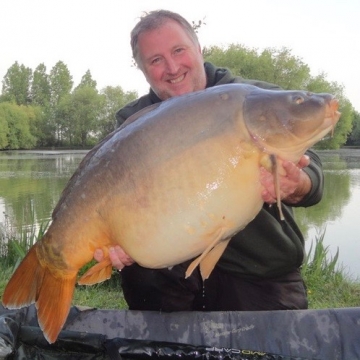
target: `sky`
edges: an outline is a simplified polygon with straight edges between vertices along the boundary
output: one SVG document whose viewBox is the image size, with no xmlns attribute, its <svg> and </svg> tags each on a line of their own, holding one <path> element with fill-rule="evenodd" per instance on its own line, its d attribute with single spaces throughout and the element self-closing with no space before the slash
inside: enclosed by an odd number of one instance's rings
<svg viewBox="0 0 360 360">
<path fill-rule="evenodd" d="M 310 67 L 312 76 L 324 72 L 328 81 L 335 81 L 344 87 L 346 96 L 358 112 L 360 112 L 360 45 L 359 36 L 360 0 L 305 0 L 299 1 L 275 0 L 127 0 L 0 0 L 0 79 L 3 79 L 7 71 L 16 61 L 34 70 L 41 62 L 46 65 L 48 74 L 57 61 L 64 61 L 73 77 L 75 87 L 88 69 L 96 81 L 99 90 L 107 86 L 120 86 L 126 91 L 136 90 L 140 96 L 148 92 L 148 86 L 141 72 L 132 65 L 130 45 L 130 32 L 143 12 L 162 8 L 180 13 L 190 22 L 201 20 L 205 22 L 198 34 L 201 46 L 240 44 L 252 49 L 277 48 L 286 47 L 291 49 L 293 55 L 299 58 Z"/>
</svg>

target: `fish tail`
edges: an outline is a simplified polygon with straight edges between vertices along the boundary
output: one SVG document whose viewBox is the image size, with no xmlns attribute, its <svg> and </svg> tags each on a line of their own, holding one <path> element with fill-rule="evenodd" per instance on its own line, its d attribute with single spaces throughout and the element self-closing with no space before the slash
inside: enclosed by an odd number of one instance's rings
<svg viewBox="0 0 360 360">
<path fill-rule="evenodd" d="M 70 309 L 71 303 L 76 281 L 76 271 L 65 275 L 58 273 L 54 275 L 49 268 L 41 264 L 38 258 L 35 244 L 30 250 L 12 276 L 5 289 L 2 299 L 2 303 L 6 308 L 17 309 L 35 303 L 37 310 L 38 323 L 43 332 L 45 337 L 50 344 L 55 341 L 65 322 Z"/>
<path fill-rule="evenodd" d="M 36 303 L 37 313 L 39 325 L 43 332 L 45 337 L 49 343 L 55 342 L 66 320 L 69 313 L 75 287 L 76 281 L 76 273 L 72 276 L 68 276 L 64 277 L 60 276 L 56 276 L 47 270 L 45 272 L 40 292 Z"/>
<path fill-rule="evenodd" d="M 30 250 L 17 268 L 6 286 L 4 293 L 2 297 L 2 302 L 5 307 L 12 309 L 17 309 L 35 303 L 42 280 L 44 274 L 44 270 L 41 266 L 38 260 L 36 250 L 36 244 Z"/>
</svg>

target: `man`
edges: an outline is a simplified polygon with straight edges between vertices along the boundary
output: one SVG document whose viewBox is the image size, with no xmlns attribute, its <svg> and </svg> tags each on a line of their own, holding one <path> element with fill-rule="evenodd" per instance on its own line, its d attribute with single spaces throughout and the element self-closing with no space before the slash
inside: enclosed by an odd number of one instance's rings
<svg viewBox="0 0 360 360">
<path fill-rule="evenodd" d="M 262 195 L 265 204 L 255 219 L 243 230 L 234 236 L 209 278 L 203 284 L 198 268 L 189 278 L 185 279 L 185 271 L 190 261 L 176 266 L 171 269 L 152 270 L 143 268 L 133 262 L 120 247 L 111 248 L 109 255 L 114 267 L 121 270 L 122 285 L 125 297 L 130 309 L 171 311 L 208 310 L 206 311 L 247 310 L 302 309 L 307 308 L 306 291 L 299 271 L 304 255 L 304 239 L 293 218 L 292 206 L 311 206 L 320 201 L 322 195 L 323 181 L 320 159 L 310 150 L 297 164 L 285 161 L 282 164 L 286 174 L 280 178 L 281 198 L 284 205 L 285 222 L 279 219 L 276 206 L 272 206 L 276 201 L 273 175 L 262 168 L 261 181 L 264 187 Z M 150 86 L 149 93 L 119 110 L 116 115 L 118 127 L 134 113 L 149 105 L 180 95 L 218 85 L 236 82 L 252 84 L 266 89 L 279 89 L 279 87 L 265 82 L 245 80 L 239 77 L 234 77 L 229 71 L 204 62 L 197 36 L 190 24 L 178 14 L 163 10 L 150 12 L 138 22 L 131 34 L 131 44 L 134 58 Z M 98 249 L 93 257 L 100 262 L 104 254 Z"/>
</svg>

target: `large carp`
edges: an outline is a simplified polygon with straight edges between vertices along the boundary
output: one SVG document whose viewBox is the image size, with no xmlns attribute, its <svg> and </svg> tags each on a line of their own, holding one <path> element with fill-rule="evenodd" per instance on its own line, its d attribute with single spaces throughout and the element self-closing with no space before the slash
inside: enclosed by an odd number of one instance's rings
<svg viewBox="0 0 360 360">
<path fill-rule="evenodd" d="M 316 94 L 299 91 L 272 91 L 241 84 L 230 84 L 216 87 L 170 99 L 139 112 L 90 151 L 81 163 L 66 187 L 52 215 L 53 220 L 46 234 L 30 250 L 6 286 L 2 301 L 7 308 L 19 308 L 36 302 L 39 324 L 50 344 L 55 341 L 68 314 L 79 269 L 92 259 L 95 249 L 102 248 L 107 255 L 108 248 L 118 244 L 140 265 L 150 268 L 165 268 L 197 257 L 191 268 L 199 263 L 204 279 L 208 276 L 232 236 L 247 225 L 260 210 L 263 204 L 261 196 L 262 187 L 259 180 L 260 167 L 274 162 L 268 159 L 277 157 L 297 162 L 307 149 L 327 134 L 339 120 L 338 101 L 328 94 Z M 93 284 L 109 278 L 112 270 L 108 256 L 103 262 L 96 265 L 78 281 L 82 284 Z"/>
</svg>

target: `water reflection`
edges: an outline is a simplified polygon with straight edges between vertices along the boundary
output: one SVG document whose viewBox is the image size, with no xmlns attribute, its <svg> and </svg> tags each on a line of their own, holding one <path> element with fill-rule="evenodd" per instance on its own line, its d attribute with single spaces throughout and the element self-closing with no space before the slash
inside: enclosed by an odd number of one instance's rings
<svg viewBox="0 0 360 360">
<path fill-rule="evenodd" d="M 351 278 L 360 278 L 360 264 L 358 260 L 358 255 L 360 248 L 360 222 L 358 213 L 359 209 L 360 195 L 360 149 L 342 149 L 338 151 L 318 151 L 323 163 L 325 180 L 324 196 L 321 202 L 317 205 L 313 207 L 305 209 L 296 209 L 295 213 L 298 222 L 304 234 L 307 241 L 308 250 L 313 240 L 325 231 L 325 243 L 333 257 L 339 248 L 339 262 Z"/>
<path fill-rule="evenodd" d="M 307 248 L 310 248 L 311 241 L 326 229 L 324 243 L 329 246 L 330 252 L 334 255 L 339 247 L 339 260 L 348 270 L 349 274 L 360 278 L 360 263 L 357 258 L 360 248 L 359 240 L 360 234 L 360 222 L 358 212 L 360 200 L 360 149 L 352 150 L 326 151 L 318 151 L 323 163 L 325 179 L 324 199 L 316 206 L 305 209 L 300 208 L 295 211 L 297 221 L 306 238 Z M 0 152 L 0 232 L 7 218 L 11 218 L 18 228 L 23 229 L 30 224 L 36 223 L 40 224 L 50 219 L 52 211 L 56 204 L 67 182 L 84 156 L 87 151 L 50 151 L 46 152 L 26 151 L 12 151 L 10 152 Z"/>
<path fill-rule="evenodd" d="M 41 223 L 50 219 L 52 210 L 55 206 L 65 185 L 77 167 L 86 152 L 82 151 L 40 152 L 32 151 L 10 151 L 10 152 L 0 152 L 0 224 L 5 222 L 6 216 L 11 219 L 17 228 L 23 228 L 32 223 Z"/>
</svg>

